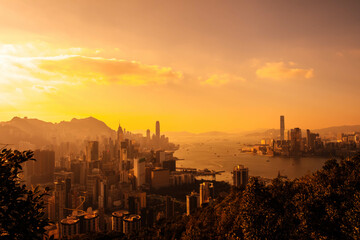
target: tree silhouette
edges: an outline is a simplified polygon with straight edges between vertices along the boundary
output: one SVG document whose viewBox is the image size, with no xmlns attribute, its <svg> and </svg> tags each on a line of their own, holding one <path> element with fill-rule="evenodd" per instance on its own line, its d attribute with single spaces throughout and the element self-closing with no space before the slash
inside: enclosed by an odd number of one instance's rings
<svg viewBox="0 0 360 240">
<path fill-rule="evenodd" d="M 20 152 L 16 150 L 14 152 L 10 149 L 3 149 L 0 153 L 0 235 L 2 239 L 42 239 L 45 231 L 44 227 L 49 225 L 49 220 L 44 217 L 44 196 L 47 195 L 48 189 L 42 191 L 37 187 L 29 191 L 21 181 L 22 168 L 21 164 L 33 159 L 33 152 L 29 151 Z"/>
<path fill-rule="evenodd" d="M 335 160 L 330 160 L 326 162 L 323 168 L 309 175 L 294 180 L 284 179 L 280 176 L 272 180 L 271 184 L 265 184 L 257 178 L 250 179 L 246 189 L 233 190 L 223 199 L 204 209 L 199 210 L 194 214 L 186 217 L 186 228 L 177 227 L 183 230 L 182 239 L 294 239 L 360 239 L 360 154 L 356 156 L 339 161 Z"/>
</svg>

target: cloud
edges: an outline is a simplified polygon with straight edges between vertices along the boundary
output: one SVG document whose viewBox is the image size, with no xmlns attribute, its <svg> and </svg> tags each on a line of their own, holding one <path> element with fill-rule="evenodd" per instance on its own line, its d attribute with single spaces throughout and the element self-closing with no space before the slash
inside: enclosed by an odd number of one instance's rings
<svg viewBox="0 0 360 240">
<path fill-rule="evenodd" d="M 19 57 L 35 57 L 33 56 L 42 57 L 46 57 L 66 55 L 83 55 L 92 56 L 102 52 L 102 49 L 93 49 L 76 47 L 68 48 L 64 48 L 57 46 L 51 45 L 45 42 L 39 41 L 29 42 L 21 44 L 0 44 L 0 55 L 14 56 Z"/>
<path fill-rule="evenodd" d="M 42 85 L 44 86 L 39 85 L 35 85 L 31 88 L 34 90 L 38 92 L 42 92 L 51 93 L 57 90 L 56 89 L 56 88 L 52 86 L 48 86 Z"/>
<path fill-rule="evenodd" d="M 171 82 L 178 82 L 183 77 L 181 72 L 175 71 L 171 68 L 152 65 L 143 64 L 139 62 L 95 57 L 90 57 L 75 55 L 62 55 L 51 57 L 22 57 L 6 56 L 0 57 L 0 61 L 6 63 L 6 75 L 2 79 L 7 79 L 11 78 L 17 81 L 21 79 L 28 82 L 39 85 L 43 81 L 47 86 L 53 84 L 80 84 L 90 82 L 101 84 L 106 84 L 113 83 L 123 85 L 129 85 L 134 86 L 156 84 L 165 84 Z"/>
<path fill-rule="evenodd" d="M 230 83 L 243 82 L 246 80 L 244 78 L 228 74 L 223 74 L 217 75 L 219 74 L 214 74 L 200 83 L 203 85 L 220 86 L 225 85 Z"/>
<path fill-rule="evenodd" d="M 314 69 L 296 68 L 296 64 L 293 62 L 288 62 L 287 64 L 283 62 L 268 62 L 262 67 L 256 70 L 256 75 L 260 78 L 276 80 L 302 79 L 309 79 L 313 77 L 314 75 Z"/>
<path fill-rule="evenodd" d="M 100 50 L 96 49 L 70 48 L 57 48 L 44 43 L 14 44 L 0 44 L 0 107 L 33 103 L 32 106 L 45 102 L 50 97 L 54 97 L 68 92 L 74 89 L 80 89 L 89 84 L 107 85 L 111 88 L 115 85 L 139 86 L 150 85 L 156 85 L 180 82 L 183 78 L 182 73 L 171 68 L 154 65 L 144 64 L 140 62 L 108 58 L 104 57 L 99 57 Z"/>
<path fill-rule="evenodd" d="M 47 72 L 57 75 L 62 78 L 67 77 L 79 81 L 90 81 L 101 84 L 114 83 L 125 85 L 136 85 L 165 84 L 169 82 L 178 82 L 182 77 L 182 73 L 167 67 L 162 67 L 155 65 L 147 65 L 139 62 L 113 59 L 109 59 L 97 57 L 88 57 L 75 55 L 57 59 L 38 59 L 37 64 L 38 68 Z"/>
<path fill-rule="evenodd" d="M 124 85 L 130 85 L 134 86 L 156 84 L 165 84 L 171 82 L 178 82 L 183 76 L 181 72 L 173 70 L 172 68 L 146 64 L 139 62 L 111 58 L 99 57 L 103 49 L 91 49 L 74 47 L 72 48 L 63 48 L 56 46 L 49 45 L 47 42 L 34 42 L 22 44 L 0 44 L 0 65 L 6 65 L 7 77 L 11 75 L 18 81 L 25 78 L 29 81 L 39 85 L 39 81 L 68 84 L 76 84 L 88 82 L 93 82 L 99 84 L 103 84 L 114 83 Z"/>
<path fill-rule="evenodd" d="M 358 48 L 354 48 L 356 49 L 351 49 L 339 51 L 334 54 L 338 57 L 344 58 L 343 57 L 357 58 L 357 60 L 360 56 L 360 49 Z"/>
</svg>

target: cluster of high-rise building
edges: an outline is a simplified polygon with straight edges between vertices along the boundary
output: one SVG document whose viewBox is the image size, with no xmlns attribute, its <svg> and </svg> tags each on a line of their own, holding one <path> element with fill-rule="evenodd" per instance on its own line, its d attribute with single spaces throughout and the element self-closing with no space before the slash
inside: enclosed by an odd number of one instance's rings
<svg viewBox="0 0 360 240">
<path fill-rule="evenodd" d="M 199 189 L 199 193 L 194 191 L 187 195 L 186 196 L 186 215 L 190 215 L 194 213 L 199 209 L 207 206 L 212 203 L 215 197 L 214 186 L 212 182 L 205 181 L 200 184 Z M 248 183 L 249 179 L 249 169 L 242 165 L 238 165 L 234 167 L 232 174 L 233 176 L 233 187 L 240 188 L 244 189 Z"/>
<path fill-rule="evenodd" d="M 214 199 L 214 187 L 213 183 L 209 182 L 204 182 L 200 184 L 199 189 L 199 193 L 195 192 L 191 192 L 190 194 L 186 195 L 186 214 L 189 215 L 195 212 L 196 212 L 197 209 L 201 207 L 205 207 L 212 203 Z"/>
<path fill-rule="evenodd" d="M 24 179 L 28 186 L 33 185 L 49 186 L 52 192 L 46 199 L 46 216 L 56 224 L 48 231 L 57 229 L 59 237 L 70 237 L 77 234 L 110 230 L 126 233 L 137 230 L 143 226 L 152 226 L 157 215 L 168 218 L 175 215 L 175 201 L 170 197 L 163 198 L 163 209 L 158 213 L 159 209 L 154 209 L 147 204 L 149 197 L 148 193 L 155 189 L 192 183 L 196 180 L 192 173 L 176 171 L 176 159 L 173 155 L 175 147 L 165 136 L 160 134 L 160 123 L 156 121 L 155 133 L 150 139 L 150 130 L 147 130 L 146 137 L 128 132 L 120 126 L 117 131 L 116 139 L 106 138 L 84 141 L 82 150 L 78 152 L 70 151 L 69 144 L 61 144 L 52 150 L 35 150 L 34 157 L 37 161 L 27 161 L 24 170 Z"/>
<path fill-rule="evenodd" d="M 309 129 L 303 131 L 299 128 L 290 129 L 286 131 L 285 126 L 285 120 L 284 116 L 280 116 L 280 134 L 278 138 L 266 138 L 261 140 L 261 144 L 257 144 L 248 148 L 244 149 L 244 151 L 250 151 L 262 155 L 301 156 L 315 155 L 322 156 L 348 156 L 360 150 L 360 132 L 354 132 L 345 134 L 343 133 L 339 135 L 337 139 L 322 139 L 318 133 L 311 132 Z"/>
</svg>

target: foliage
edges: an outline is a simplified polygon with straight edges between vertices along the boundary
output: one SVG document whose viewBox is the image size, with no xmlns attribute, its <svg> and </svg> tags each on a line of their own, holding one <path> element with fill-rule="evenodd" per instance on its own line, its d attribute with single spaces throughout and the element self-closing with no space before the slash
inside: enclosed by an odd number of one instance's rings
<svg viewBox="0 0 360 240">
<path fill-rule="evenodd" d="M 183 230 L 182 234 L 178 233 L 171 239 L 296 239 L 360 239 L 360 155 L 347 159 L 339 161 L 333 160 L 327 161 L 322 169 L 309 176 L 305 176 L 299 179 L 291 180 L 280 177 L 274 179 L 268 186 L 257 178 L 251 178 L 245 190 L 233 188 L 225 198 L 205 208 L 201 209 L 191 216 L 187 216 L 176 222 L 178 230 Z M 166 226 L 169 231 L 173 230 L 172 226 Z"/>
<path fill-rule="evenodd" d="M 29 160 L 34 160 L 32 151 L 26 151 L 22 152 L 3 149 L 0 153 L 0 233 L 2 238 L 7 239 L 43 239 L 44 227 L 49 224 L 49 220 L 44 217 L 44 197 L 47 193 L 48 189 L 42 191 L 37 187 L 29 191 L 21 181 L 20 176 L 22 173 L 22 164 Z"/>
</svg>

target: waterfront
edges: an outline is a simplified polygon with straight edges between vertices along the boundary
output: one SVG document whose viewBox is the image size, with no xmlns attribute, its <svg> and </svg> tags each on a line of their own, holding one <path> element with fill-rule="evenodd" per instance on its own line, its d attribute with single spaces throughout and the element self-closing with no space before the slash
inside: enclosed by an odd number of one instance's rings
<svg viewBox="0 0 360 240">
<path fill-rule="evenodd" d="M 241 164 L 249 168 L 249 174 L 252 176 L 259 176 L 267 178 L 275 178 L 280 170 L 281 175 L 285 175 L 291 178 L 297 178 L 313 172 L 321 168 L 327 159 L 327 158 L 316 157 L 296 158 L 273 157 L 267 156 L 263 156 L 250 153 L 240 153 L 241 145 L 237 142 L 229 140 L 223 140 L 211 141 L 207 141 L 195 143 L 181 144 L 180 148 L 175 152 L 175 156 L 182 160 L 177 161 L 177 167 L 184 167 L 202 169 L 206 168 L 217 171 L 225 171 L 224 173 L 216 176 L 216 180 L 223 181 L 232 182 L 232 178 L 231 173 L 234 166 Z"/>
</svg>

